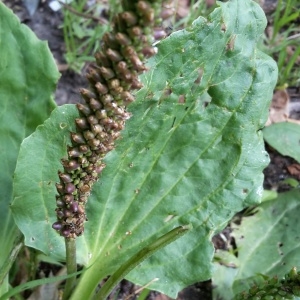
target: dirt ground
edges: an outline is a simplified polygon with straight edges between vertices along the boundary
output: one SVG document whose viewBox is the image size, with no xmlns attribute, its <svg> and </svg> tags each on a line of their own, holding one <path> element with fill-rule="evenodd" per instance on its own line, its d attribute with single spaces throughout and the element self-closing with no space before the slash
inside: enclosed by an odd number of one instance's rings
<svg viewBox="0 0 300 300">
<path fill-rule="evenodd" d="M 42 1 L 34 15 L 30 17 L 21 0 L 4 0 L 3 2 L 15 12 L 23 23 L 29 26 L 41 40 L 47 40 L 62 75 L 59 81 L 55 97 L 56 101 L 59 105 L 67 103 L 75 103 L 81 101 L 78 91 L 80 87 L 87 87 L 87 82 L 84 76 L 77 74 L 70 70 L 65 70 L 65 62 L 64 57 L 65 49 L 62 29 L 61 26 L 63 18 L 61 11 L 55 12 L 49 8 L 47 1 Z M 264 172 L 265 176 L 264 188 L 269 189 L 275 189 L 279 191 L 284 191 L 290 188 L 286 185 L 280 184 L 286 177 L 293 177 L 299 180 L 296 176 L 289 174 L 288 168 L 291 164 L 296 163 L 293 159 L 279 155 L 275 150 L 267 147 L 271 160 L 271 162 Z M 210 281 L 207 282 L 195 284 L 187 288 L 180 293 L 178 300 L 212 300 L 212 286 Z M 122 300 L 127 299 L 137 299 L 134 293 L 137 287 L 124 279 L 117 288 L 111 299 L 118 299 Z M 291 102 L 300 104 L 300 90 L 292 87 L 289 91 Z M 167 300 L 167 297 L 156 292 L 151 292 L 146 299 L 151 300 Z M 227 249 L 222 239 L 216 236 L 213 241 L 217 249 Z M 268 14 L 275 6 L 277 1 L 265 0 L 265 10 Z M 300 105 L 295 105 L 296 108 L 291 112 L 290 117 L 300 120 Z M 223 234 L 230 240 L 230 228 L 224 230 Z"/>
</svg>

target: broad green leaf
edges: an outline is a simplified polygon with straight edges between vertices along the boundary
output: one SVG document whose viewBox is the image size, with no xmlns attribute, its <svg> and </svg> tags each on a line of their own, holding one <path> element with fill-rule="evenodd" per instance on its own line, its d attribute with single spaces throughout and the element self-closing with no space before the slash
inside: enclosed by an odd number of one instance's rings
<svg viewBox="0 0 300 300">
<path fill-rule="evenodd" d="M 143 248 L 148 246 L 175 227 L 191 225 L 192 230 L 145 261 L 128 275 L 128 279 L 142 285 L 152 282 L 150 288 L 157 289 L 173 297 L 185 286 L 211 277 L 211 262 L 214 251 L 210 238 L 218 231 L 222 229 L 234 213 L 251 204 L 258 203 L 262 193 L 262 171 L 268 162 L 268 157 L 264 149 L 261 129 L 264 125 L 268 112 L 268 106 L 277 77 L 277 67 L 271 59 L 256 49 L 256 43 L 264 29 L 266 22 L 263 12 L 257 4 L 249 0 L 243 1 L 233 0 L 221 5 L 208 19 L 200 18 L 189 28 L 173 34 L 158 45 L 159 53 L 151 62 L 151 70 L 143 79 L 144 87 L 137 95 L 137 100 L 130 108 L 133 116 L 129 121 L 115 150 L 108 155 L 105 161 L 107 166 L 94 188 L 87 207 L 88 220 L 84 236 L 79 239 L 79 262 L 91 267 L 83 275 L 72 299 L 89 299 L 99 280 L 114 272 Z M 46 124 L 28 139 L 34 149 L 39 148 L 39 153 L 24 149 L 23 155 L 19 158 L 16 176 L 16 197 L 13 204 L 14 214 L 27 240 L 36 235 L 36 226 L 30 224 L 23 228 L 29 218 L 39 215 L 39 224 L 49 235 L 50 239 L 35 238 L 35 247 L 53 256 L 63 258 L 62 248 L 58 247 L 48 250 L 48 244 L 62 245 L 51 232 L 51 223 L 55 218 L 54 210 L 55 194 L 54 182 L 58 180 L 57 169 L 62 169 L 58 162 L 65 150 L 65 132 L 57 129 L 62 120 L 72 127 L 72 112 L 56 110 L 49 121 L 54 125 L 52 130 Z M 27 169 L 35 161 L 31 174 L 38 173 L 30 186 L 46 181 L 50 183 L 47 189 L 41 187 L 36 198 L 30 193 L 22 193 L 27 181 L 22 179 L 20 170 Z M 40 156 L 45 157 L 51 153 L 52 169 L 47 162 L 35 158 Z M 30 201 L 33 209 L 24 210 Z M 56 140 L 61 143 L 60 147 L 54 145 Z M 212 98 L 208 103 L 206 92 Z M 43 134 L 47 126 L 47 135 Z"/>
<path fill-rule="evenodd" d="M 250 217 L 243 218 L 242 222 L 240 226 L 234 225 L 232 233 L 235 239 L 238 251 L 238 258 L 240 265 L 233 285 L 233 289 L 235 294 L 247 289 L 255 282 L 260 281 L 264 278 L 257 274 L 282 277 L 294 266 L 299 269 L 300 265 L 299 252 L 300 243 L 299 226 L 300 202 L 300 192 L 297 188 L 292 191 L 280 194 L 276 200 L 264 202 L 258 208 L 258 213 Z"/>
<path fill-rule="evenodd" d="M 264 138 L 268 144 L 278 151 L 281 155 L 289 156 L 300 162 L 300 149 L 299 145 L 300 139 L 300 125 L 294 123 L 286 122 L 282 122 L 280 123 L 276 123 L 271 125 L 264 128 L 263 132 Z"/>
<path fill-rule="evenodd" d="M 13 15 L 14 14 L 0 2 L 0 51 L 1 55 L 0 66 L 0 139 L 0 150 L 2 163 L 0 177 L 0 242 L 1 246 L 0 265 L 0 278 L 8 271 L 3 269 L 3 263 L 7 264 L 9 254 L 13 247 L 14 240 L 19 233 L 10 214 L 9 205 L 12 199 L 12 187 L 13 175 L 15 168 L 20 145 L 23 139 L 28 135 L 34 131 L 36 127 L 46 119 L 55 105 L 51 97 L 56 82 L 59 76 L 55 63 L 46 43 L 39 41 L 29 28 L 21 24 L 17 17 Z"/>
</svg>

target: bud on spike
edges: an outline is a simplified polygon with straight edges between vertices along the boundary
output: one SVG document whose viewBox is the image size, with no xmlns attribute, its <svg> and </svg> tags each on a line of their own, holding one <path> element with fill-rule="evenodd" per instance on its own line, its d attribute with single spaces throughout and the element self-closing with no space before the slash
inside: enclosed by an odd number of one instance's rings
<svg viewBox="0 0 300 300">
<path fill-rule="evenodd" d="M 83 144 L 85 143 L 85 139 L 84 138 L 81 134 L 77 133 L 71 133 L 71 140 L 76 144 Z"/>
<path fill-rule="evenodd" d="M 56 186 L 57 192 L 62 195 L 64 194 L 64 187 L 61 183 L 57 183 L 55 184 Z"/>
<path fill-rule="evenodd" d="M 142 29 L 138 26 L 134 26 L 134 27 L 127 29 L 128 32 L 131 38 L 136 39 L 134 38 L 139 38 L 143 33 Z"/>
<path fill-rule="evenodd" d="M 74 213 L 76 213 L 78 210 L 78 203 L 77 202 L 74 202 L 70 203 L 70 210 Z"/>
<path fill-rule="evenodd" d="M 107 32 L 103 35 L 103 40 L 109 48 L 113 49 L 117 49 L 119 48 L 119 44 L 118 43 L 114 36 L 114 34 Z"/>
<path fill-rule="evenodd" d="M 75 160 L 71 160 L 69 161 L 62 161 L 62 164 L 66 172 L 71 172 L 79 168 L 79 165 L 77 161 Z"/>
<path fill-rule="evenodd" d="M 73 158 L 78 157 L 79 157 L 83 154 L 78 150 L 80 149 L 76 148 L 69 147 L 68 152 L 69 157 Z"/>
<path fill-rule="evenodd" d="M 59 177 L 62 182 L 67 183 L 72 182 L 72 178 L 71 178 L 70 174 L 66 174 L 61 172 L 60 170 L 58 173 L 58 175 Z"/>
<path fill-rule="evenodd" d="M 94 132 L 88 131 L 86 131 L 83 133 L 86 140 L 89 140 L 94 138 L 96 136 L 92 133 Z"/>
<path fill-rule="evenodd" d="M 118 62 L 122 60 L 122 56 L 121 55 L 118 51 L 114 50 L 113 50 L 109 48 L 109 49 L 106 50 L 106 52 L 107 56 L 112 60 L 110 61 L 117 62 Z"/>
<path fill-rule="evenodd" d="M 135 25 L 136 23 L 137 25 L 137 18 L 135 14 L 131 12 L 124 12 L 120 15 L 122 19 L 123 20 L 124 20 L 128 27 L 131 27 Z"/>
<path fill-rule="evenodd" d="M 52 228 L 58 231 L 62 228 L 62 224 L 60 222 L 56 222 L 52 224 Z"/>
<path fill-rule="evenodd" d="M 81 97 L 82 96 L 88 103 L 91 98 L 95 98 L 95 95 L 93 93 L 86 89 L 82 88 L 80 90 Z"/>
<path fill-rule="evenodd" d="M 109 91 L 108 90 L 107 86 L 99 82 L 98 81 L 95 85 L 96 88 L 100 95 L 101 94 L 105 94 Z"/>
<path fill-rule="evenodd" d="M 68 183 L 65 185 L 65 189 L 64 189 L 67 194 L 71 194 L 75 191 L 76 187 L 75 188 L 74 184 L 70 183 Z"/>
<path fill-rule="evenodd" d="M 101 67 L 100 66 L 99 70 L 102 76 L 107 80 L 111 79 L 111 78 L 115 77 L 115 73 L 114 72 L 111 68 Z"/>
<path fill-rule="evenodd" d="M 87 118 L 89 123 L 92 125 L 98 124 L 98 119 L 93 115 L 92 115 Z"/>
<path fill-rule="evenodd" d="M 66 238 L 68 238 L 70 235 L 70 230 L 66 228 L 65 228 L 61 230 L 61 235 Z"/>
<path fill-rule="evenodd" d="M 79 103 L 77 104 L 76 105 L 78 109 L 83 115 L 87 116 L 91 114 L 91 112 L 90 108 L 86 105 L 84 105 Z"/>
<path fill-rule="evenodd" d="M 87 118 L 76 118 L 75 121 L 76 124 L 79 129 L 85 129 L 89 128 L 89 125 L 86 119 Z"/>
<path fill-rule="evenodd" d="M 90 150 L 88 146 L 86 145 L 81 145 L 80 144 L 79 149 L 81 153 L 86 153 Z"/>
<path fill-rule="evenodd" d="M 94 99 L 91 99 L 90 103 L 90 107 L 95 111 L 96 111 L 102 108 L 102 104 L 98 101 Z"/>
<path fill-rule="evenodd" d="M 111 62 L 103 53 L 99 51 L 100 52 L 96 52 L 95 55 L 96 62 L 98 66 L 111 67 Z"/>
<path fill-rule="evenodd" d="M 74 196 L 70 194 L 68 194 L 64 196 L 64 200 L 66 204 L 67 202 L 67 204 L 73 202 L 74 200 Z"/>
<path fill-rule="evenodd" d="M 119 45 L 126 46 L 131 44 L 131 40 L 130 39 L 126 34 L 122 33 L 120 33 L 120 32 L 116 34 L 116 40 L 121 44 Z"/>
</svg>

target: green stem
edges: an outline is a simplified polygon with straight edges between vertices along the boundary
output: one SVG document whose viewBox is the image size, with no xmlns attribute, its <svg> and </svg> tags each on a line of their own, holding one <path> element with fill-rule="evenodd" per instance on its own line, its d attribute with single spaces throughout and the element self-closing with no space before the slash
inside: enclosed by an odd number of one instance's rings
<svg viewBox="0 0 300 300">
<path fill-rule="evenodd" d="M 77 272 L 76 251 L 76 239 L 70 238 L 65 238 L 66 254 L 66 260 L 67 274 L 71 274 Z M 76 281 L 76 276 L 71 276 L 73 277 L 68 278 L 64 289 L 63 300 L 68 300 Z"/>
<path fill-rule="evenodd" d="M 109 295 L 115 286 L 133 269 L 143 261 L 154 254 L 155 252 L 176 240 L 192 228 L 189 226 L 179 226 L 159 238 L 151 244 L 147 246 L 140 251 L 136 254 L 123 265 L 113 274 L 109 278 L 100 290 L 94 297 L 95 300 L 105 300 Z"/>
</svg>

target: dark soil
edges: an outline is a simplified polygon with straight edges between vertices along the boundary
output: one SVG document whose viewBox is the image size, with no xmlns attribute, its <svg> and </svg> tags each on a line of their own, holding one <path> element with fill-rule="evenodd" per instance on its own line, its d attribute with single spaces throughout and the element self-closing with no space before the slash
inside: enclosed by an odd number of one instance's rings
<svg viewBox="0 0 300 300">
<path fill-rule="evenodd" d="M 34 15 L 30 17 L 21 0 L 3 0 L 3 2 L 15 12 L 23 23 L 29 26 L 41 40 L 47 40 L 58 66 L 62 69 L 62 75 L 57 88 L 55 99 L 58 104 L 73 103 L 80 102 L 81 100 L 78 92 L 79 88 L 88 86 L 84 75 L 77 74 L 70 70 L 64 70 L 65 62 L 64 57 L 65 49 L 63 35 L 61 27 L 63 19 L 61 12 L 53 12 L 48 5 L 48 1 L 42 1 Z M 264 172 L 265 176 L 264 188 L 269 189 L 274 189 L 280 192 L 288 190 L 290 187 L 281 183 L 286 177 L 294 177 L 289 174 L 287 167 L 296 162 L 288 157 L 283 157 L 274 150 L 269 147 L 267 147 L 271 160 L 271 162 Z M 183 300 L 212 300 L 212 286 L 210 281 L 197 283 L 187 288 L 180 293 L 178 299 Z M 127 299 L 137 299 L 135 292 L 138 287 L 124 279 L 116 288 L 114 293 L 110 299 L 118 299 L 122 300 Z M 216 249 L 227 249 L 228 246 L 220 236 L 214 236 L 213 241 Z M 167 300 L 167 297 L 156 292 L 151 292 L 146 299 L 151 300 Z M 290 94 L 292 101 L 299 102 L 300 94 L 299 89 L 290 89 Z M 277 1 L 265 0 L 265 10 L 272 13 Z M 42 272 L 47 275 L 52 266 L 43 262 L 39 268 L 39 272 Z M 230 229 L 226 228 L 223 232 L 229 243 L 231 244 Z M 299 118 L 299 113 L 296 112 L 296 118 Z M 55 268 L 51 271 L 55 272 Z"/>
</svg>

